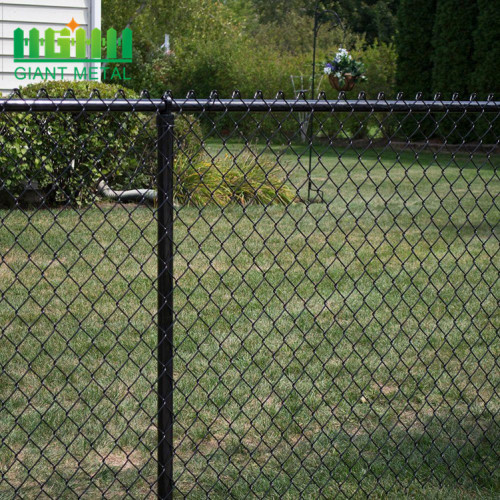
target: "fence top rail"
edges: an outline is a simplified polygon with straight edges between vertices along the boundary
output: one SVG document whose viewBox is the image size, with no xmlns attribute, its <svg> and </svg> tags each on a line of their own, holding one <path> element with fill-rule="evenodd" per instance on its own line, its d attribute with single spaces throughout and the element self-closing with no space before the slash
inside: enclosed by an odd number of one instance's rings
<svg viewBox="0 0 500 500">
<path fill-rule="evenodd" d="M 361 99 L 351 100 L 343 99 L 329 100 L 323 99 L 309 100 L 301 99 L 287 100 L 283 98 L 269 99 L 258 97 L 251 99 L 232 98 L 228 99 L 211 98 L 207 99 L 199 99 L 190 97 L 181 99 L 166 97 L 162 99 L 141 98 L 137 99 L 127 99 L 122 97 L 110 99 L 91 98 L 87 99 L 65 98 L 52 98 L 44 97 L 27 99 L 15 97 L 0 100 L 0 112 L 37 112 L 50 111 L 79 112 L 83 111 L 92 112 L 206 112 L 243 111 L 266 112 L 314 111 L 319 112 L 473 112 L 498 112 L 500 108 L 500 101 L 489 100 L 485 101 L 469 100 L 411 100 Z"/>
</svg>

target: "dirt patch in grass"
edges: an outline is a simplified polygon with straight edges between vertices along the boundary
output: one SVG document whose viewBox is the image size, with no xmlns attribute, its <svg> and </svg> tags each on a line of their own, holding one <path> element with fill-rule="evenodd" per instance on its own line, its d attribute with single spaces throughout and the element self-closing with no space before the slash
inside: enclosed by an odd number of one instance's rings
<svg viewBox="0 0 500 500">
<path fill-rule="evenodd" d="M 139 469 L 145 464 L 146 460 L 144 456 L 140 452 L 136 450 L 115 450 L 107 455 L 104 459 L 104 462 L 107 466 L 124 470 L 135 468 Z"/>
<path fill-rule="evenodd" d="M 397 393 L 400 387 L 393 382 L 383 383 L 379 382 L 375 382 L 375 383 L 374 387 L 376 391 L 381 393 L 384 395 L 389 397 Z"/>
</svg>

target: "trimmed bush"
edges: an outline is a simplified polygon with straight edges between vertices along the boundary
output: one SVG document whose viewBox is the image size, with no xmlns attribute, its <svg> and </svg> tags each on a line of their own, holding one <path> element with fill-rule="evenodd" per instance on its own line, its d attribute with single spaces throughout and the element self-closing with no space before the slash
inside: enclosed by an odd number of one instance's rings
<svg viewBox="0 0 500 500">
<path fill-rule="evenodd" d="M 89 200 L 98 181 L 103 176 L 113 185 L 125 185 L 140 172 L 140 155 L 134 141 L 143 128 L 142 117 L 134 115 L 126 119 L 123 115 L 108 113 L 87 113 L 45 112 L 41 113 L 19 113 L 5 114 L 1 117 L 0 152 L 0 189 L 5 189 L 15 197 L 19 196 L 24 190 L 28 181 L 35 181 L 39 190 L 44 192 L 48 203 L 82 204 Z M 60 82 L 54 81 L 30 85 L 21 90 L 25 98 L 33 98 L 45 89 L 49 96 L 55 98 L 67 96 L 87 100 L 93 91 L 92 99 L 111 98 L 124 89 L 120 86 L 86 82 Z M 129 92 L 128 97 L 135 97 Z"/>
</svg>

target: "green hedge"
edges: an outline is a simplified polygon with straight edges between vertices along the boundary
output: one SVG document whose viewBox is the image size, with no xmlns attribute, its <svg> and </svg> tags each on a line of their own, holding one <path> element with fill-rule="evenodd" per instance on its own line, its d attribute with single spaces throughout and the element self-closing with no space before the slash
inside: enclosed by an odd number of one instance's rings
<svg viewBox="0 0 500 500">
<path fill-rule="evenodd" d="M 133 114 L 124 119 L 124 114 L 100 113 L 39 112 L 3 114 L 0 123 L 0 178 L 2 182 L 0 189 L 5 189 L 16 198 L 22 193 L 28 181 L 36 181 L 40 190 L 46 193 L 46 198 L 49 203 L 81 204 L 89 200 L 98 181 L 104 176 L 114 186 L 123 185 L 141 174 L 141 153 L 135 140 L 143 128 L 144 116 Z M 71 96 L 68 92 L 70 88 L 78 99 L 89 99 L 92 92 L 92 99 L 111 98 L 124 89 L 119 86 L 100 83 L 80 82 L 45 82 L 26 86 L 22 91 L 23 98 L 34 98 L 44 89 L 53 98 Z M 127 90 L 127 97 L 136 97 L 133 93 Z"/>
</svg>

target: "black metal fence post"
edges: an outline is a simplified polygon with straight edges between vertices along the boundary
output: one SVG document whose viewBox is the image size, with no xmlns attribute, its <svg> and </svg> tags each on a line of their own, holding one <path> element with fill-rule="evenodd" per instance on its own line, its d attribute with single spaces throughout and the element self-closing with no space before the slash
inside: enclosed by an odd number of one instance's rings
<svg viewBox="0 0 500 500">
<path fill-rule="evenodd" d="M 158 238 L 158 498 L 163 499 L 171 499 L 173 492 L 173 334 L 173 181 L 174 141 L 173 133 L 174 115 L 168 112 L 160 112 L 157 117 L 158 137 L 158 172 L 157 176 Z"/>
</svg>

